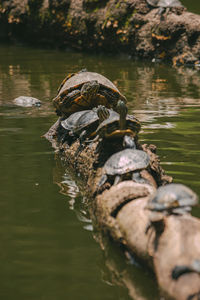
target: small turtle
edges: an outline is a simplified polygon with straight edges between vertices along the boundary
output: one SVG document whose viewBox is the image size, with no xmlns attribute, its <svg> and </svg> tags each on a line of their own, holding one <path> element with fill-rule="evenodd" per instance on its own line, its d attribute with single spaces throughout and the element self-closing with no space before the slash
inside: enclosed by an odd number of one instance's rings
<svg viewBox="0 0 200 300">
<path fill-rule="evenodd" d="M 53 100 L 53 104 L 56 109 L 57 114 L 61 116 L 68 116 L 72 113 L 77 111 L 89 109 L 95 107 L 99 105 L 104 105 L 109 108 L 116 106 L 118 100 L 120 99 L 126 102 L 126 98 L 121 94 L 117 88 L 112 82 L 102 75 L 94 72 L 87 72 L 86 70 L 82 70 L 82 71 L 66 79 L 60 88 L 57 96 Z"/>
<path fill-rule="evenodd" d="M 114 185 L 118 184 L 121 181 L 125 178 L 130 178 L 130 177 L 135 181 L 140 183 L 144 183 L 144 181 L 140 176 L 140 172 L 138 171 L 145 169 L 149 166 L 150 162 L 150 159 L 147 153 L 141 150 L 131 149 L 125 149 L 123 150 L 118 152 L 114 154 L 108 159 L 104 165 L 103 170 L 103 174 L 98 184 L 98 189 L 109 179 L 114 179 Z"/>
<path fill-rule="evenodd" d="M 97 109 L 80 111 L 72 114 L 66 119 L 62 121 L 61 120 L 61 125 L 64 129 L 65 138 L 66 137 L 70 137 L 73 139 L 76 137 L 80 138 L 79 139 L 81 145 L 85 139 L 90 136 L 91 132 L 95 131 L 100 122 L 101 122 L 110 115 L 109 110 L 103 106 L 98 106 L 98 108 Z M 98 115 L 97 111 L 99 111 Z"/>
<path fill-rule="evenodd" d="M 134 138 L 138 133 L 140 131 L 141 125 L 138 119 L 131 115 L 127 115 L 127 108 L 124 102 L 120 100 L 117 102 L 116 110 L 120 113 L 118 114 L 114 112 L 110 114 L 109 118 L 105 119 L 98 127 L 96 131 L 93 135 L 96 135 L 97 137 L 104 138 L 110 138 L 123 137 L 125 138 L 124 143 L 126 146 L 126 148 L 135 148 Z M 132 139 L 125 137 L 131 135 Z"/>
<path fill-rule="evenodd" d="M 147 204 L 147 208 L 152 211 L 159 212 L 170 213 L 179 214 L 183 214 L 188 212 L 191 211 L 191 206 L 195 206 L 198 202 L 198 198 L 196 194 L 189 188 L 184 185 L 180 184 L 175 184 L 171 183 L 173 184 L 168 184 L 164 186 L 159 187 L 155 195 L 154 195 L 149 199 L 149 203 Z"/>
<path fill-rule="evenodd" d="M 69 143 L 72 139 L 73 140 L 71 133 L 74 129 L 79 118 L 83 115 L 88 112 L 90 112 L 90 110 L 83 110 L 85 111 L 80 111 L 72 114 L 67 118 L 63 120 L 60 121 L 59 132 L 60 140 L 61 142 L 65 142 L 67 140 Z"/>
<path fill-rule="evenodd" d="M 175 266 L 173 270 L 172 271 L 172 277 L 175 281 L 176 280 L 182 275 L 187 273 L 194 272 L 200 274 L 200 260 L 198 259 L 194 259 L 191 264 L 187 265 L 181 265 Z"/>
<path fill-rule="evenodd" d="M 107 109 L 105 106 L 99 105 L 97 109 L 95 107 L 93 110 L 89 110 L 82 114 L 75 124 L 74 128 L 71 133 L 73 135 L 78 136 L 82 135 L 82 137 L 85 135 L 90 136 L 91 133 L 95 131 L 99 124 L 101 122 L 107 118 L 109 117 L 110 113 L 111 110 Z"/>
<path fill-rule="evenodd" d="M 27 96 L 20 96 L 16 98 L 13 101 L 16 105 L 24 107 L 34 107 L 32 106 L 40 107 L 41 105 L 41 101 L 35 98 Z"/>
<path fill-rule="evenodd" d="M 153 7 L 159 7 L 158 14 L 160 15 L 164 13 L 166 10 L 166 13 L 168 13 L 170 9 L 170 8 L 175 7 L 183 7 L 183 6 L 179 0 L 146 0 L 149 5 Z"/>
</svg>

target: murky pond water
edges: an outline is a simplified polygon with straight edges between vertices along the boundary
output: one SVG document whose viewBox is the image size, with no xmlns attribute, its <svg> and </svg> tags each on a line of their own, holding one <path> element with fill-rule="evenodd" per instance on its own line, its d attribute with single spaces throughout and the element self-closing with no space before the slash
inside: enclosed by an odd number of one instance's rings
<svg viewBox="0 0 200 300">
<path fill-rule="evenodd" d="M 144 299 L 159 299 L 157 287 L 153 275 L 140 267 L 129 265 L 121 255 L 116 247 L 109 246 L 104 254 L 93 237 L 92 225 L 84 206 L 84 198 L 69 172 L 59 159 L 55 160 L 55 155 L 49 143 L 41 137 L 56 120 L 50 100 L 55 94 L 58 86 L 65 75 L 85 67 L 89 70 L 101 73 L 115 82 L 128 99 L 129 113 L 135 113 L 142 122 L 143 128 L 139 138 L 141 142 L 156 144 L 162 164 L 168 174 L 174 176 L 174 181 L 189 185 L 200 197 L 200 124 L 199 120 L 200 108 L 200 71 L 192 69 L 176 69 L 163 65 L 155 65 L 145 62 L 134 62 L 125 57 L 100 56 L 26 48 L 18 46 L 0 46 L 0 183 L 0 233 L 1 237 L 0 258 L 0 298 L 4 300 L 18 299 L 22 300 L 89 299 L 137 299 L 141 294 Z M 14 106 L 12 100 L 21 95 L 33 96 L 43 101 L 42 108 L 27 109 Z M 197 207 L 192 214 L 200 217 L 200 211 Z"/>
</svg>

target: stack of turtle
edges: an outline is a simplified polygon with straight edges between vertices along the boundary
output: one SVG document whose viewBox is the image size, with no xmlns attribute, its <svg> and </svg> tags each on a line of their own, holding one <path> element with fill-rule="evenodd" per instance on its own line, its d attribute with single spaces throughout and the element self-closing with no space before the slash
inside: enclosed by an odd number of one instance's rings
<svg viewBox="0 0 200 300">
<path fill-rule="evenodd" d="M 99 182 L 97 189 L 103 191 L 103 185 L 108 181 L 114 184 L 130 178 L 137 182 L 147 182 L 140 175 L 140 170 L 146 169 L 150 163 L 150 159 L 146 151 L 138 150 L 135 141 L 141 128 L 139 120 L 132 115 L 128 115 L 128 110 L 126 104 L 126 99 L 112 82 L 100 74 L 83 70 L 75 74 L 69 75 L 62 83 L 58 90 L 57 96 L 52 100 L 57 113 L 60 117 L 59 134 L 61 142 L 65 142 L 70 145 L 75 141 L 79 140 L 80 145 L 77 151 L 77 154 L 81 152 L 85 145 L 96 141 L 100 144 L 106 141 L 112 144 L 112 141 L 121 143 L 121 151 L 114 151 L 113 155 L 106 161 L 104 161 L 103 174 Z"/>
<path fill-rule="evenodd" d="M 57 96 L 52 100 L 57 113 L 60 117 L 60 122 L 58 129 L 61 142 L 71 145 L 78 140 L 80 144 L 77 150 L 77 155 L 84 149 L 86 145 L 91 144 L 97 141 L 100 144 L 105 141 L 111 145 L 114 143 L 121 143 L 121 149 L 119 152 L 119 147 L 113 147 L 112 155 L 106 159 L 104 154 L 102 173 L 96 189 L 97 194 L 103 192 L 107 186 L 115 185 L 124 180 L 131 180 L 139 183 L 150 184 L 157 187 L 155 180 L 150 180 L 143 176 L 145 170 L 150 170 L 150 157 L 146 152 L 138 148 L 135 140 L 141 128 L 140 122 L 133 115 L 129 115 L 126 103 L 126 99 L 112 82 L 105 77 L 97 73 L 89 72 L 84 69 L 77 73 L 66 77 L 59 88 Z M 188 212 L 193 204 L 194 204 L 189 196 L 186 202 L 184 196 L 186 193 L 187 188 L 183 186 L 170 185 L 163 190 L 158 190 L 158 195 L 148 207 L 151 210 L 160 210 L 160 214 L 164 215 L 172 213 L 176 213 L 183 214 Z M 162 205 L 158 202 L 161 198 L 163 202 Z M 155 223 L 152 216 L 151 225 Z M 173 197 L 170 196 L 173 190 Z"/>
<path fill-rule="evenodd" d="M 154 166 L 153 151 L 141 146 L 137 141 L 137 137 L 142 125 L 133 115 L 129 115 L 126 103 L 126 99 L 108 79 L 99 74 L 82 70 L 81 72 L 69 76 L 63 81 L 53 102 L 57 113 L 60 117 L 58 123 L 56 136 L 60 137 L 68 162 L 73 165 L 77 163 L 76 168 L 83 175 L 89 176 L 87 182 L 91 192 L 95 196 L 94 207 L 95 215 L 102 229 L 109 233 L 115 240 L 120 242 L 132 252 L 153 263 L 154 269 L 162 287 L 167 292 L 170 284 L 169 295 L 178 295 L 177 299 L 184 299 L 180 296 L 182 289 L 182 280 L 188 280 L 187 274 L 192 273 L 186 293 L 190 296 L 191 290 L 194 295 L 199 286 L 190 289 L 190 283 L 200 284 L 198 279 L 200 275 L 200 260 L 199 251 L 196 245 L 199 235 L 194 233 L 195 247 L 194 254 L 187 248 L 191 246 L 188 238 L 186 248 L 179 244 L 187 231 L 184 222 L 192 224 L 193 228 L 200 228 L 194 219 L 189 223 L 191 207 L 197 204 L 198 200 L 197 195 L 184 185 L 180 184 L 166 184 L 166 181 L 159 181 Z M 172 249 L 172 244 L 176 237 L 177 239 Z M 174 228 L 177 232 L 174 239 Z M 169 253 L 165 263 L 165 255 Z"/>
</svg>

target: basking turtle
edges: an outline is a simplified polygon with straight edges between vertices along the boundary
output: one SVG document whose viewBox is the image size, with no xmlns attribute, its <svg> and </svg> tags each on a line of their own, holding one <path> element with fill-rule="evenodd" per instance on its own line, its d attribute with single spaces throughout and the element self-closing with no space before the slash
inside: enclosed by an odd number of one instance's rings
<svg viewBox="0 0 200 300">
<path fill-rule="evenodd" d="M 160 15 L 164 13 L 166 11 L 167 14 L 170 9 L 170 8 L 175 7 L 183 7 L 183 6 L 179 0 L 146 0 L 149 5 L 155 7 L 159 7 L 158 14 Z"/>
<path fill-rule="evenodd" d="M 150 163 L 150 159 L 147 153 L 143 151 L 134 149 L 125 149 L 123 150 L 118 152 L 114 154 L 108 159 L 104 165 L 103 170 L 103 174 L 98 184 L 98 189 L 109 179 L 114 181 L 113 185 L 117 184 L 125 178 L 125 179 L 129 179 L 131 176 L 131 179 L 137 182 L 141 183 L 145 183 L 144 179 L 140 177 L 140 171 L 147 168 L 148 167 Z"/>
<path fill-rule="evenodd" d="M 88 72 L 82 69 L 82 71 L 66 79 L 62 85 L 57 96 L 53 100 L 53 104 L 56 109 L 57 114 L 63 116 L 68 116 L 72 113 L 82 110 L 89 109 L 95 107 L 99 105 L 104 105 L 109 108 L 116 106 L 118 100 L 120 99 L 126 102 L 126 98 L 121 94 L 117 88 L 112 82 L 102 75 L 94 72 Z"/>
<path fill-rule="evenodd" d="M 124 147 L 129 148 L 135 148 L 134 139 L 134 138 L 138 133 L 140 131 L 141 125 L 138 119 L 131 115 L 127 115 L 127 108 L 124 102 L 120 100 L 119 100 L 117 104 L 116 109 L 119 113 L 114 112 L 110 113 L 110 116 L 101 123 L 100 124 L 97 129 L 93 134 L 94 135 L 101 138 L 112 138 L 130 136 L 132 137 L 132 141 L 130 138 L 125 138 L 124 142 L 126 146 Z M 130 142 L 129 146 L 128 142 Z"/>
<path fill-rule="evenodd" d="M 71 115 L 66 119 L 62 121 L 61 120 L 61 125 L 64 129 L 64 135 L 72 138 L 78 137 L 81 144 L 88 137 L 90 136 L 91 132 L 95 131 L 100 122 L 102 122 L 105 118 L 109 117 L 110 113 L 108 109 L 101 105 L 97 107 L 99 108 L 95 108 L 92 110 L 87 110 L 81 111 L 74 113 Z M 98 113 L 97 115 L 97 111 L 99 111 Z"/>
<path fill-rule="evenodd" d="M 99 124 L 101 122 L 107 118 L 109 117 L 111 110 L 107 109 L 105 106 L 99 105 L 98 108 L 94 108 L 93 110 L 84 111 L 86 112 L 80 116 L 75 124 L 74 128 L 71 133 L 72 135 L 77 136 L 85 137 L 87 134 L 88 138 L 91 134 L 91 133 L 95 131 Z"/>
<path fill-rule="evenodd" d="M 158 188 L 158 189 L 155 195 L 154 194 L 147 205 L 147 208 L 152 211 L 159 212 L 179 214 L 183 214 L 188 212 L 191 210 L 191 206 L 195 206 L 198 202 L 198 198 L 196 194 L 189 188 L 184 185 L 180 184 L 173 184 L 173 183 Z"/>
<path fill-rule="evenodd" d="M 90 112 L 90 110 L 83 110 L 85 111 L 80 111 L 72 114 L 67 118 L 63 120 L 60 121 L 59 132 L 60 140 L 61 142 L 65 142 L 67 139 L 67 142 L 73 141 L 75 139 L 73 138 L 72 137 L 71 132 L 73 131 L 79 118 L 83 115 L 88 112 Z"/>
<path fill-rule="evenodd" d="M 39 107 L 41 106 L 41 101 L 36 98 L 31 97 L 27 96 L 20 96 L 16 98 L 13 101 L 16 105 L 24 107 L 30 107 L 34 106 Z"/>
</svg>

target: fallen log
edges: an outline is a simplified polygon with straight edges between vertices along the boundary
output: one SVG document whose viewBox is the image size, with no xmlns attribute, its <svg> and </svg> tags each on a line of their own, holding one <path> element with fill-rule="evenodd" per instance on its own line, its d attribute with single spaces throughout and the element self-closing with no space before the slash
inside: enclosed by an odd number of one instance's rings
<svg viewBox="0 0 200 300">
<path fill-rule="evenodd" d="M 132 254 L 148 264 L 154 271 L 161 289 L 166 296 L 175 299 L 199 299 L 200 295 L 200 277 L 199 273 L 195 271 L 187 272 L 179 272 L 177 276 L 174 276 L 177 267 L 191 265 L 194 260 L 198 260 L 200 256 L 199 241 L 200 243 L 200 220 L 191 216 L 190 214 L 178 215 L 167 215 L 163 217 L 162 227 L 159 232 L 154 226 L 149 226 L 151 212 L 146 207 L 150 197 L 154 194 L 157 187 L 165 184 L 171 182 L 171 178 L 166 176 L 159 163 L 159 159 L 155 152 L 156 147 L 152 145 L 141 145 L 137 140 L 137 148 L 147 152 L 149 154 L 151 162 L 144 175 L 148 184 L 142 184 L 127 180 L 120 183 L 115 186 L 109 184 L 105 185 L 103 190 L 97 192 L 98 183 L 103 171 L 102 168 L 105 162 L 112 153 L 121 150 L 122 144 L 118 142 L 110 147 L 108 143 L 104 142 L 103 147 L 99 147 L 98 141 L 85 146 L 78 156 L 76 155 L 79 144 L 77 140 L 69 146 L 66 142 L 63 144 L 59 142 L 59 119 L 44 136 L 57 148 L 57 151 L 63 152 L 63 157 L 68 165 L 70 165 L 80 176 L 86 184 L 87 193 L 92 199 L 92 205 L 91 214 L 96 225 L 101 231 L 111 236 L 113 240 L 119 243 Z"/>
<path fill-rule="evenodd" d="M 149 59 L 156 61 L 170 61 L 175 65 L 199 65 L 200 55 L 200 16 L 196 14 L 188 12 L 186 8 L 180 7 L 173 7 L 168 14 L 164 14 L 162 18 L 158 13 L 158 9 L 149 5 L 146 0 L 104 0 L 71 0 L 55 1 L 39 0 L 41 1 L 16 0 L 6 1 L 0 0 L 0 26 L 5 29 L 1 32 L 1 38 L 17 39 L 32 43 L 49 44 L 59 48 L 68 47 L 83 50 L 125 53 L 133 57 Z"/>
</svg>

